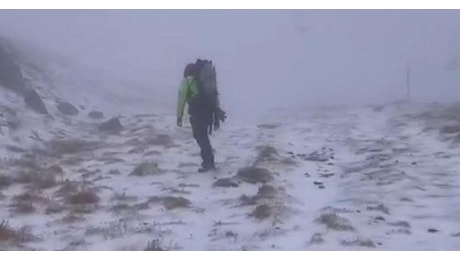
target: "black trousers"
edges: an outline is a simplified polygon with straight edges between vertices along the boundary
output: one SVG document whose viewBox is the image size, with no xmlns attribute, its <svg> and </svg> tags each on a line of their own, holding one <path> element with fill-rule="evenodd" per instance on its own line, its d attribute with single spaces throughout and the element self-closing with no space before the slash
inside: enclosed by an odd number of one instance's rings
<svg viewBox="0 0 460 260">
<path fill-rule="evenodd" d="M 201 152 L 202 162 L 202 167 L 214 166 L 214 157 L 212 148 L 210 143 L 208 131 L 209 127 L 209 122 L 210 122 L 209 118 L 200 116 L 196 116 L 190 115 L 190 122 L 192 127 L 193 135 L 200 148 Z"/>
</svg>

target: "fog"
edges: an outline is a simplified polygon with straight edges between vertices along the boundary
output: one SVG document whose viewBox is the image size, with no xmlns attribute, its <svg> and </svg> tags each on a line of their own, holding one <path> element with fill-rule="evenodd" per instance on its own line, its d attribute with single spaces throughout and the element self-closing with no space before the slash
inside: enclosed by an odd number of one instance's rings
<svg viewBox="0 0 460 260">
<path fill-rule="evenodd" d="M 460 12 L 451 10 L 284 10 L 11 10 L 0 10 L 0 34 L 17 38 L 46 50 L 65 56 L 88 67 L 105 71 L 108 75 L 124 78 L 143 86 L 153 93 L 139 93 L 144 96 L 159 93 L 170 101 L 173 110 L 176 100 L 176 95 L 184 65 L 198 57 L 212 59 L 217 65 L 218 79 L 224 107 L 234 115 L 255 114 L 280 106 L 291 107 L 331 104 L 366 104 L 390 102 L 405 98 L 406 65 L 411 67 L 412 98 L 416 101 L 451 101 L 460 98 L 459 86 L 460 78 L 457 64 L 460 51 Z"/>
</svg>

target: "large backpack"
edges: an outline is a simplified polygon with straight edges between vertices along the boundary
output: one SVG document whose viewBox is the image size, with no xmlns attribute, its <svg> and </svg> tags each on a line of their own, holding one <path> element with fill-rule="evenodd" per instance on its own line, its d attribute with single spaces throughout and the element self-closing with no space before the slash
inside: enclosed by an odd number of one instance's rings
<svg viewBox="0 0 460 260">
<path fill-rule="evenodd" d="M 199 98 L 213 113 L 219 107 L 218 96 L 217 83 L 217 79 L 215 67 L 212 62 L 213 61 L 208 60 L 204 60 L 198 59 L 195 64 L 196 64 L 196 78 L 198 85 L 198 92 Z"/>
</svg>

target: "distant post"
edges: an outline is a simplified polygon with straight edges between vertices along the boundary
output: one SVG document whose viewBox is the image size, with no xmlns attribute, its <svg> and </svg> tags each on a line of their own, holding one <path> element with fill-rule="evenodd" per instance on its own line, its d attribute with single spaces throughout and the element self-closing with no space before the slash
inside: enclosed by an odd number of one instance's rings
<svg viewBox="0 0 460 260">
<path fill-rule="evenodd" d="M 406 101 L 409 102 L 411 101 L 411 71 L 410 66 L 411 65 L 407 64 L 406 71 Z"/>
</svg>

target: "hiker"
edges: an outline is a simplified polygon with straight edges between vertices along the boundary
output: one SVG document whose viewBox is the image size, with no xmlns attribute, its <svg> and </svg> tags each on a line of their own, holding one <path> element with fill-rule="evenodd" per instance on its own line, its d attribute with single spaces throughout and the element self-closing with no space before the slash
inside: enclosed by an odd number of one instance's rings
<svg viewBox="0 0 460 260">
<path fill-rule="evenodd" d="M 192 127 L 193 135 L 200 148 L 202 161 L 201 168 L 197 171 L 204 172 L 215 169 L 215 165 L 213 151 L 209 138 L 212 131 L 219 129 L 221 120 L 223 122 L 226 118 L 225 112 L 220 109 L 217 88 L 215 68 L 211 61 L 198 59 L 195 63 L 190 63 L 185 67 L 184 72 L 183 79 L 180 86 L 177 110 L 177 125 L 181 128 L 184 109 L 186 102 L 188 105 L 188 112 L 190 116 L 190 122 Z"/>
</svg>

